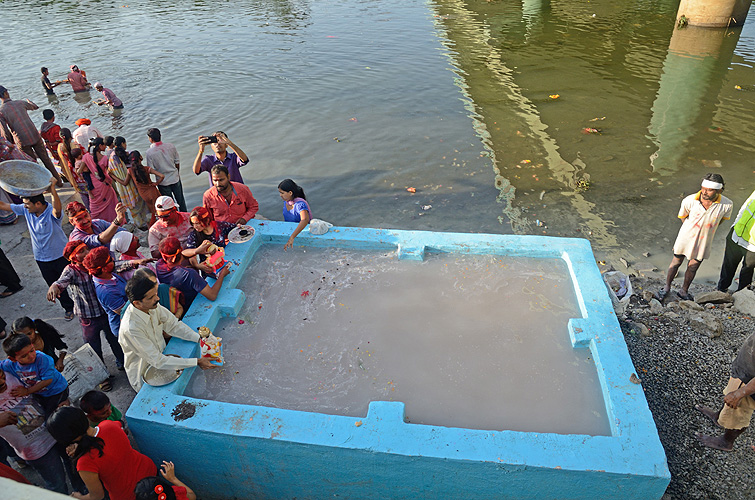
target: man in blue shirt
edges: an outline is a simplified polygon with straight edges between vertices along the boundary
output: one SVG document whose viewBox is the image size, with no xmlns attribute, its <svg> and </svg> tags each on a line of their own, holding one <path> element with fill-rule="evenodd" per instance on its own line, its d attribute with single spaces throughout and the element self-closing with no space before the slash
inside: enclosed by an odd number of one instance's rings
<svg viewBox="0 0 755 500">
<path fill-rule="evenodd" d="M 125 290 L 127 281 L 119 275 L 113 272 L 114 262 L 107 247 L 101 246 L 90 251 L 84 260 L 83 265 L 92 276 L 97 297 L 100 303 L 107 313 L 112 334 L 117 338 L 120 327 L 121 312 L 128 300 Z M 123 369 L 123 353 L 115 353 L 116 357 L 116 364 L 119 369 Z"/>
<path fill-rule="evenodd" d="M 63 251 L 68 240 L 62 228 L 62 203 L 56 191 L 56 179 L 52 178 L 49 189 L 53 203 L 49 205 L 43 194 L 30 197 L 22 197 L 23 204 L 10 204 L 0 201 L 0 210 L 12 211 L 17 215 L 25 217 L 28 227 L 32 245 L 33 254 L 44 279 L 49 287 L 57 280 L 68 263 L 63 256 Z M 69 321 L 74 318 L 73 301 L 65 290 L 59 297 L 59 301 L 65 312 L 65 319 Z"/>
</svg>

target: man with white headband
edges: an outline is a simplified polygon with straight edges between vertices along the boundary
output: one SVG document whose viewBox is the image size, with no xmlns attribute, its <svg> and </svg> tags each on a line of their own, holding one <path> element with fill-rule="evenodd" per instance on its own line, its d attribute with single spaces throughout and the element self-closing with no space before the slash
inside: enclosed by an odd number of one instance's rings
<svg viewBox="0 0 755 500">
<path fill-rule="evenodd" d="M 673 247 L 673 258 L 668 270 L 665 288 L 661 289 L 657 294 L 662 301 L 670 291 L 671 284 L 685 258 L 689 259 L 681 289 L 677 292 L 677 296 L 684 300 L 694 300 L 688 290 L 702 261 L 709 257 L 711 245 L 717 228 L 722 221 L 730 219 L 733 207 L 732 201 L 720 194 L 724 188 L 724 181 L 722 175 L 710 173 L 704 177 L 699 192 L 688 196 L 683 199 L 678 216 L 683 222 Z"/>
</svg>

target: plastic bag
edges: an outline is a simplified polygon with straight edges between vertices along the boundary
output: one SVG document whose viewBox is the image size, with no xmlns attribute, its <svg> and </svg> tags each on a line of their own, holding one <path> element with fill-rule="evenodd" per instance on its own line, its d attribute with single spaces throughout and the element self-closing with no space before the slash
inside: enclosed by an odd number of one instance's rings
<svg viewBox="0 0 755 500">
<path fill-rule="evenodd" d="M 311 234 L 316 235 L 321 235 L 327 233 L 333 225 L 327 222 L 320 219 L 311 219 L 309 226 L 309 230 Z"/>
<path fill-rule="evenodd" d="M 89 344 L 85 343 L 76 351 L 67 355 L 64 360 L 64 369 L 62 374 L 68 382 L 69 392 L 69 397 L 73 402 L 82 397 L 85 393 L 97 387 L 100 382 L 108 379 L 109 374 L 105 366 L 102 361 Z"/>
<path fill-rule="evenodd" d="M 615 311 L 618 317 L 624 315 L 629 304 L 631 296 L 633 293 L 631 282 L 627 275 L 619 271 L 608 271 L 603 274 L 603 278 L 606 285 Z"/>
</svg>

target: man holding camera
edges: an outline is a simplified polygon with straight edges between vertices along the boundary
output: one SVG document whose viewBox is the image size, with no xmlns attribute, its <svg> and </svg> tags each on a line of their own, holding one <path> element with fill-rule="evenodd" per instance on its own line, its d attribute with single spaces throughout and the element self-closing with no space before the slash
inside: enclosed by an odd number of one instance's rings
<svg viewBox="0 0 755 500">
<path fill-rule="evenodd" d="M 210 184 L 212 187 L 212 178 L 210 173 L 213 167 L 217 164 L 223 164 L 229 171 L 230 181 L 240 183 L 244 182 L 239 170 L 243 166 L 249 162 L 247 155 L 237 146 L 232 142 L 224 132 L 219 131 L 210 136 L 199 136 L 198 140 L 199 150 L 193 165 L 193 170 L 196 175 L 200 175 L 201 171 L 210 174 Z M 203 157 L 204 149 L 208 144 L 211 145 L 214 155 L 208 155 Z M 230 152 L 226 151 L 229 147 L 232 151 Z"/>
</svg>

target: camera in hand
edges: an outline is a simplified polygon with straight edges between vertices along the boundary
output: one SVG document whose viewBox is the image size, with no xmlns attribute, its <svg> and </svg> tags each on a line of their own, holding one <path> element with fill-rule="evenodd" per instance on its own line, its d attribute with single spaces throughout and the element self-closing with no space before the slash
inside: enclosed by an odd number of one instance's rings
<svg viewBox="0 0 755 500">
<path fill-rule="evenodd" d="M 218 138 L 217 137 L 213 135 L 214 136 L 202 136 L 203 142 L 206 143 L 216 143 L 218 142 Z"/>
</svg>

